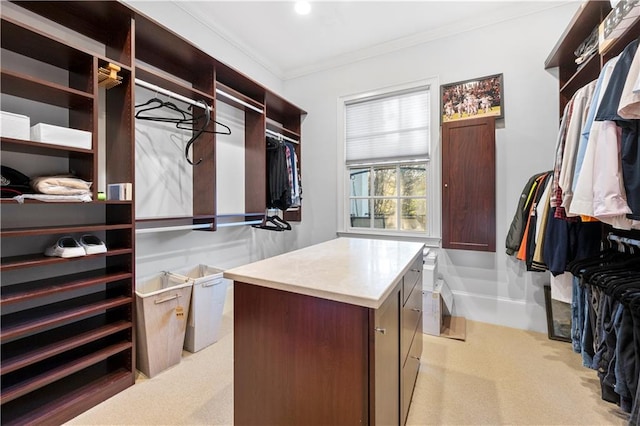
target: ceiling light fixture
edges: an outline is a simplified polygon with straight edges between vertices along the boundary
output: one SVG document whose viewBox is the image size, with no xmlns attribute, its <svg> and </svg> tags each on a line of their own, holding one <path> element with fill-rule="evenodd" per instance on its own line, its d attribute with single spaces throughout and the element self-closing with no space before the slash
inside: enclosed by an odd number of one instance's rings
<svg viewBox="0 0 640 426">
<path fill-rule="evenodd" d="M 302 1 L 300 0 L 295 2 L 295 11 L 300 15 L 305 15 L 309 14 L 311 10 L 311 6 L 309 2 L 307 1 Z"/>
</svg>

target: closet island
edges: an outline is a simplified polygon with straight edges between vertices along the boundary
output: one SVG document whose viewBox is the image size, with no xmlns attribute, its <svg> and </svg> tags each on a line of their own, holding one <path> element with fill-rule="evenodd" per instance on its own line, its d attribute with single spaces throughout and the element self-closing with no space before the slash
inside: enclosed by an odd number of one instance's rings
<svg viewBox="0 0 640 426">
<path fill-rule="evenodd" d="M 223 275 L 234 280 L 234 425 L 264 424 L 295 425 L 308 424 L 405 424 L 407 414 L 420 363 L 419 357 L 422 351 L 422 277 L 423 243 L 350 238 L 340 238 L 228 270 Z"/>
</svg>

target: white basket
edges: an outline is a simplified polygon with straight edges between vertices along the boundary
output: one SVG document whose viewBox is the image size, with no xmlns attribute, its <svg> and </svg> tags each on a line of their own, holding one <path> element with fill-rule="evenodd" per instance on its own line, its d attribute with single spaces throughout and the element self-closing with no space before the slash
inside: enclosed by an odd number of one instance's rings
<svg viewBox="0 0 640 426">
<path fill-rule="evenodd" d="M 171 366 L 178 364 L 181 360 L 183 343 L 186 329 L 187 315 L 190 305 L 193 280 L 171 276 L 166 273 L 144 279 L 136 282 L 137 354 L 137 368 L 148 377 L 152 377 Z"/>
<path fill-rule="evenodd" d="M 92 136 L 91 132 L 75 129 L 67 128 L 43 123 L 39 123 L 31 127 L 30 133 L 31 137 L 31 140 L 46 143 L 72 147 L 76 148 L 91 149 L 92 147 Z"/>
<path fill-rule="evenodd" d="M 216 342 L 219 338 L 220 329 L 228 284 L 229 280 L 222 278 L 223 270 L 215 267 L 200 264 L 192 267 L 188 267 L 169 272 L 171 275 L 183 280 L 189 279 L 194 281 L 184 344 L 184 349 L 191 352 L 196 352 Z"/>
<path fill-rule="evenodd" d="M 10 138 L 26 140 L 30 140 L 30 117 L 5 111 L 0 111 L 0 136 Z"/>
</svg>

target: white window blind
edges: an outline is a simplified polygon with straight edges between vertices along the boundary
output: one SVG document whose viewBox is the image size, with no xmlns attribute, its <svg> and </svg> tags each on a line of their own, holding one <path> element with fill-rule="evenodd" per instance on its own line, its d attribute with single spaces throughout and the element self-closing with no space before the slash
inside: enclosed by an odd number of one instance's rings
<svg viewBox="0 0 640 426">
<path fill-rule="evenodd" d="M 381 96 L 357 100 L 346 104 L 346 164 L 368 162 L 411 159 L 427 159 L 429 155 L 430 93 L 428 85 L 419 88 L 386 94 Z"/>
</svg>

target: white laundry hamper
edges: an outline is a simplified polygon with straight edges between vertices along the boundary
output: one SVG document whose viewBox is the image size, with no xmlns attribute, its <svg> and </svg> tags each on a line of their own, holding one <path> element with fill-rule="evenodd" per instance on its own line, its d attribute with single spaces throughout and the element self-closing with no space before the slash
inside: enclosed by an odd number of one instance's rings
<svg viewBox="0 0 640 426">
<path fill-rule="evenodd" d="M 194 353 L 216 342 L 219 338 L 223 312 L 229 279 L 223 278 L 223 269 L 206 265 L 201 264 L 172 271 L 169 274 L 180 279 L 193 279 L 192 295 L 188 318 L 184 347 L 188 351 Z"/>
<path fill-rule="evenodd" d="M 136 281 L 136 290 L 137 348 L 136 353 L 137 369 L 148 377 L 152 377 L 166 369 L 180 362 L 187 321 L 187 316 L 191 299 L 193 280 L 176 277 L 164 272 L 159 275 Z"/>
</svg>

